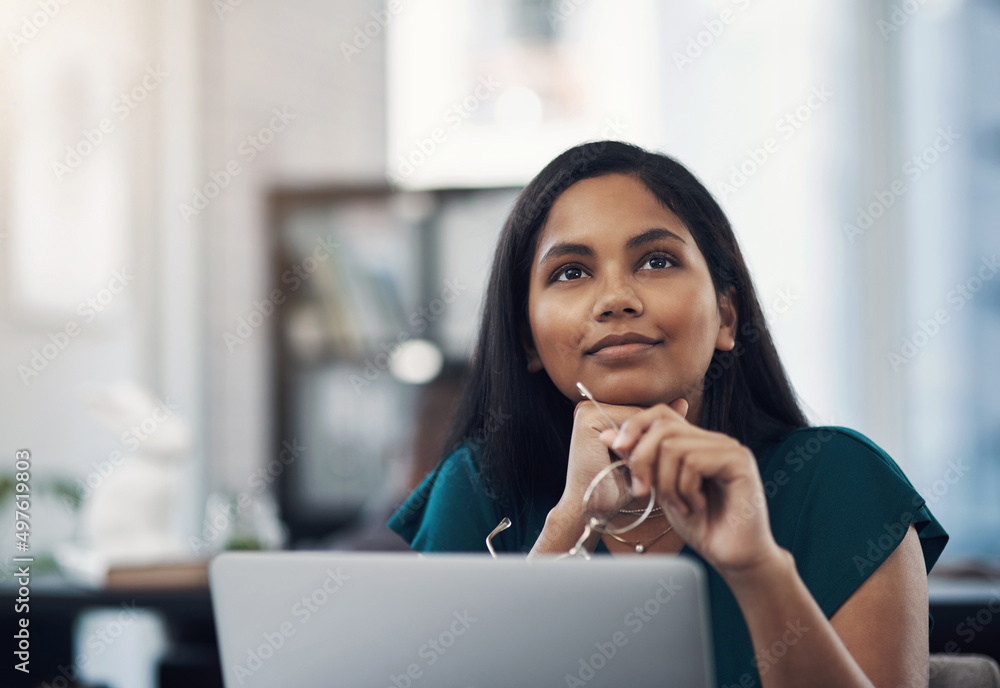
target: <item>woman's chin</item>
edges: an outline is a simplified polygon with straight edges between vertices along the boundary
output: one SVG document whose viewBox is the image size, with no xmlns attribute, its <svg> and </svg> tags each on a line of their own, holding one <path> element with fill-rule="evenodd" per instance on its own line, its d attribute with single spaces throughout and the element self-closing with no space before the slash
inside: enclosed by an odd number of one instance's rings
<svg viewBox="0 0 1000 688">
<path fill-rule="evenodd" d="M 627 389 L 620 387 L 606 387 L 599 385 L 592 386 L 586 382 L 584 382 L 597 401 L 601 403 L 622 406 L 632 406 L 648 408 L 660 403 L 664 403 L 677 397 L 676 393 L 668 401 L 662 392 L 642 391 L 634 389 Z M 583 399 L 577 391 L 574 398 L 577 402 Z"/>
</svg>

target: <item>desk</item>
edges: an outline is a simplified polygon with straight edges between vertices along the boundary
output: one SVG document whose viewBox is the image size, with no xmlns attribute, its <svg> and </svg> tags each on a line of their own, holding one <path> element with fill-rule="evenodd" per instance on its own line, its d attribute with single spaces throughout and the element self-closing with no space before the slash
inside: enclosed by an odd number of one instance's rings
<svg viewBox="0 0 1000 688">
<path fill-rule="evenodd" d="M 124 608 L 153 611 L 160 615 L 166 628 L 168 647 L 160 663 L 158 674 L 161 688 L 180 686 L 187 688 L 221 688 L 222 682 L 210 597 L 208 588 L 184 590 L 96 590 L 75 585 L 59 575 L 39 576 L 31 581 L 29 611 L 31 680 L 26 685 L 36 686 L 46 682 L 54 688 L 61 688 L 67 685 L 57 679 L 64 676 L 73 677 L 76 671 L 72 646 L 74 625 L 79 616 L 88 610 Z M 14 629 L 18 617 L 11 602 L 16 596 L 16 588 L 9 585 L 0 586 L 0 629 Z"/>
</svg>

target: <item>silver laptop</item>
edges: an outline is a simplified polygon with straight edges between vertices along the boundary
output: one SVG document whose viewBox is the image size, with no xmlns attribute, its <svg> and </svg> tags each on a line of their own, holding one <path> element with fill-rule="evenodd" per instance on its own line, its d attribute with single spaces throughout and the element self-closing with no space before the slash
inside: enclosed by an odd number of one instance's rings
<svg viewBox="0 0 1000 688">
<path fill-rule="evenodd" d="M 714 667 L 708 622 L 706 577 L 700 563 L 683 555 L 528 561 L 523 556 L 507 555 L 495 560 L 485 555 L 346 552 L 286 552 L 282 553 L 225 553 L 212 560 L 210 582 L 226 688 L 333 686 L 349 688 L 381 688 L 618 687 L 673 686 L 691 688 L 714 686 Z"/>
</svg>

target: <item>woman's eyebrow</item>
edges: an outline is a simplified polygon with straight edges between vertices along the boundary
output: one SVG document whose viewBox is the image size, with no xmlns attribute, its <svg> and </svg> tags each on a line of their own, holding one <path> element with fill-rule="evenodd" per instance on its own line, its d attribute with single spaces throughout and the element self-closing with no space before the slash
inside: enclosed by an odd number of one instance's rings
<svg viewBox="0 0 1000 688">
<path fill-rule="evenodd" d="M 683 244 L 687 243 L 677 234 L 664 228 L 652 228 L 641 233 L 633 237 L 626 242 L 626 250 L 630 250 L 662 239 L 671 238 L 678 241 Z"/>
<path fill-rule="evenodd" d="M 565 242 L 559 242 L 550 247 L 543 256 L 539 263 L 540 266 L 552 259 L 572 255 L 594 257 L 594 252 L 591 247 L 585 244 Z M 683 244 L 687 244 L 680 236 L 673 232 L 664 228 L 651 228 L 629 239 L 625 245 L 626 250 L 631 250 L 662 239 L 673 239 Z"/>
</svg>

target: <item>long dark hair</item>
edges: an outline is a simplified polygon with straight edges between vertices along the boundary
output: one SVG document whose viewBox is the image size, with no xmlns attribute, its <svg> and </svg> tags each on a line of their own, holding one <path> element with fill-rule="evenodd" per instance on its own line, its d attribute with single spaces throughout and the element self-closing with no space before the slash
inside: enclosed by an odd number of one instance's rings
<svg viewBox="0 0 1000 688">
<path fill-rule="evenodd" d="M 714 198 L 692 173 L 671 157 L 622 142 L 598 141 L 575 146 L 555 158 L 522 190 L 506 222 L 498 242 L 488 284 L 477 343 L 445 446 L 444 457 L 467 441 L 481 445 L 481 479 L 496 500 L 506 502 L 518 496 L 529 504 L 535 499 L 554 504 L 564 489 L 575 402 L 564 397 L 545 372 L 529 373 L 519 332 L 528 324 L 528 283 L 538 236 L 557 197 L 576 181 L 615 173 L 630 174 L 642 182 L 664 205 L 684 222 L 706 260 L 717 296 L 726 293 L 736 296 L 738 321 L 735 348 L 728 352 L 715 351 L 703 383 L 701 427 L 730 435 L 756 451 L 796 428 L 809 425 L 795 397 L 769 333 L 751 278 L 728 219 Z"/>
</svg>

